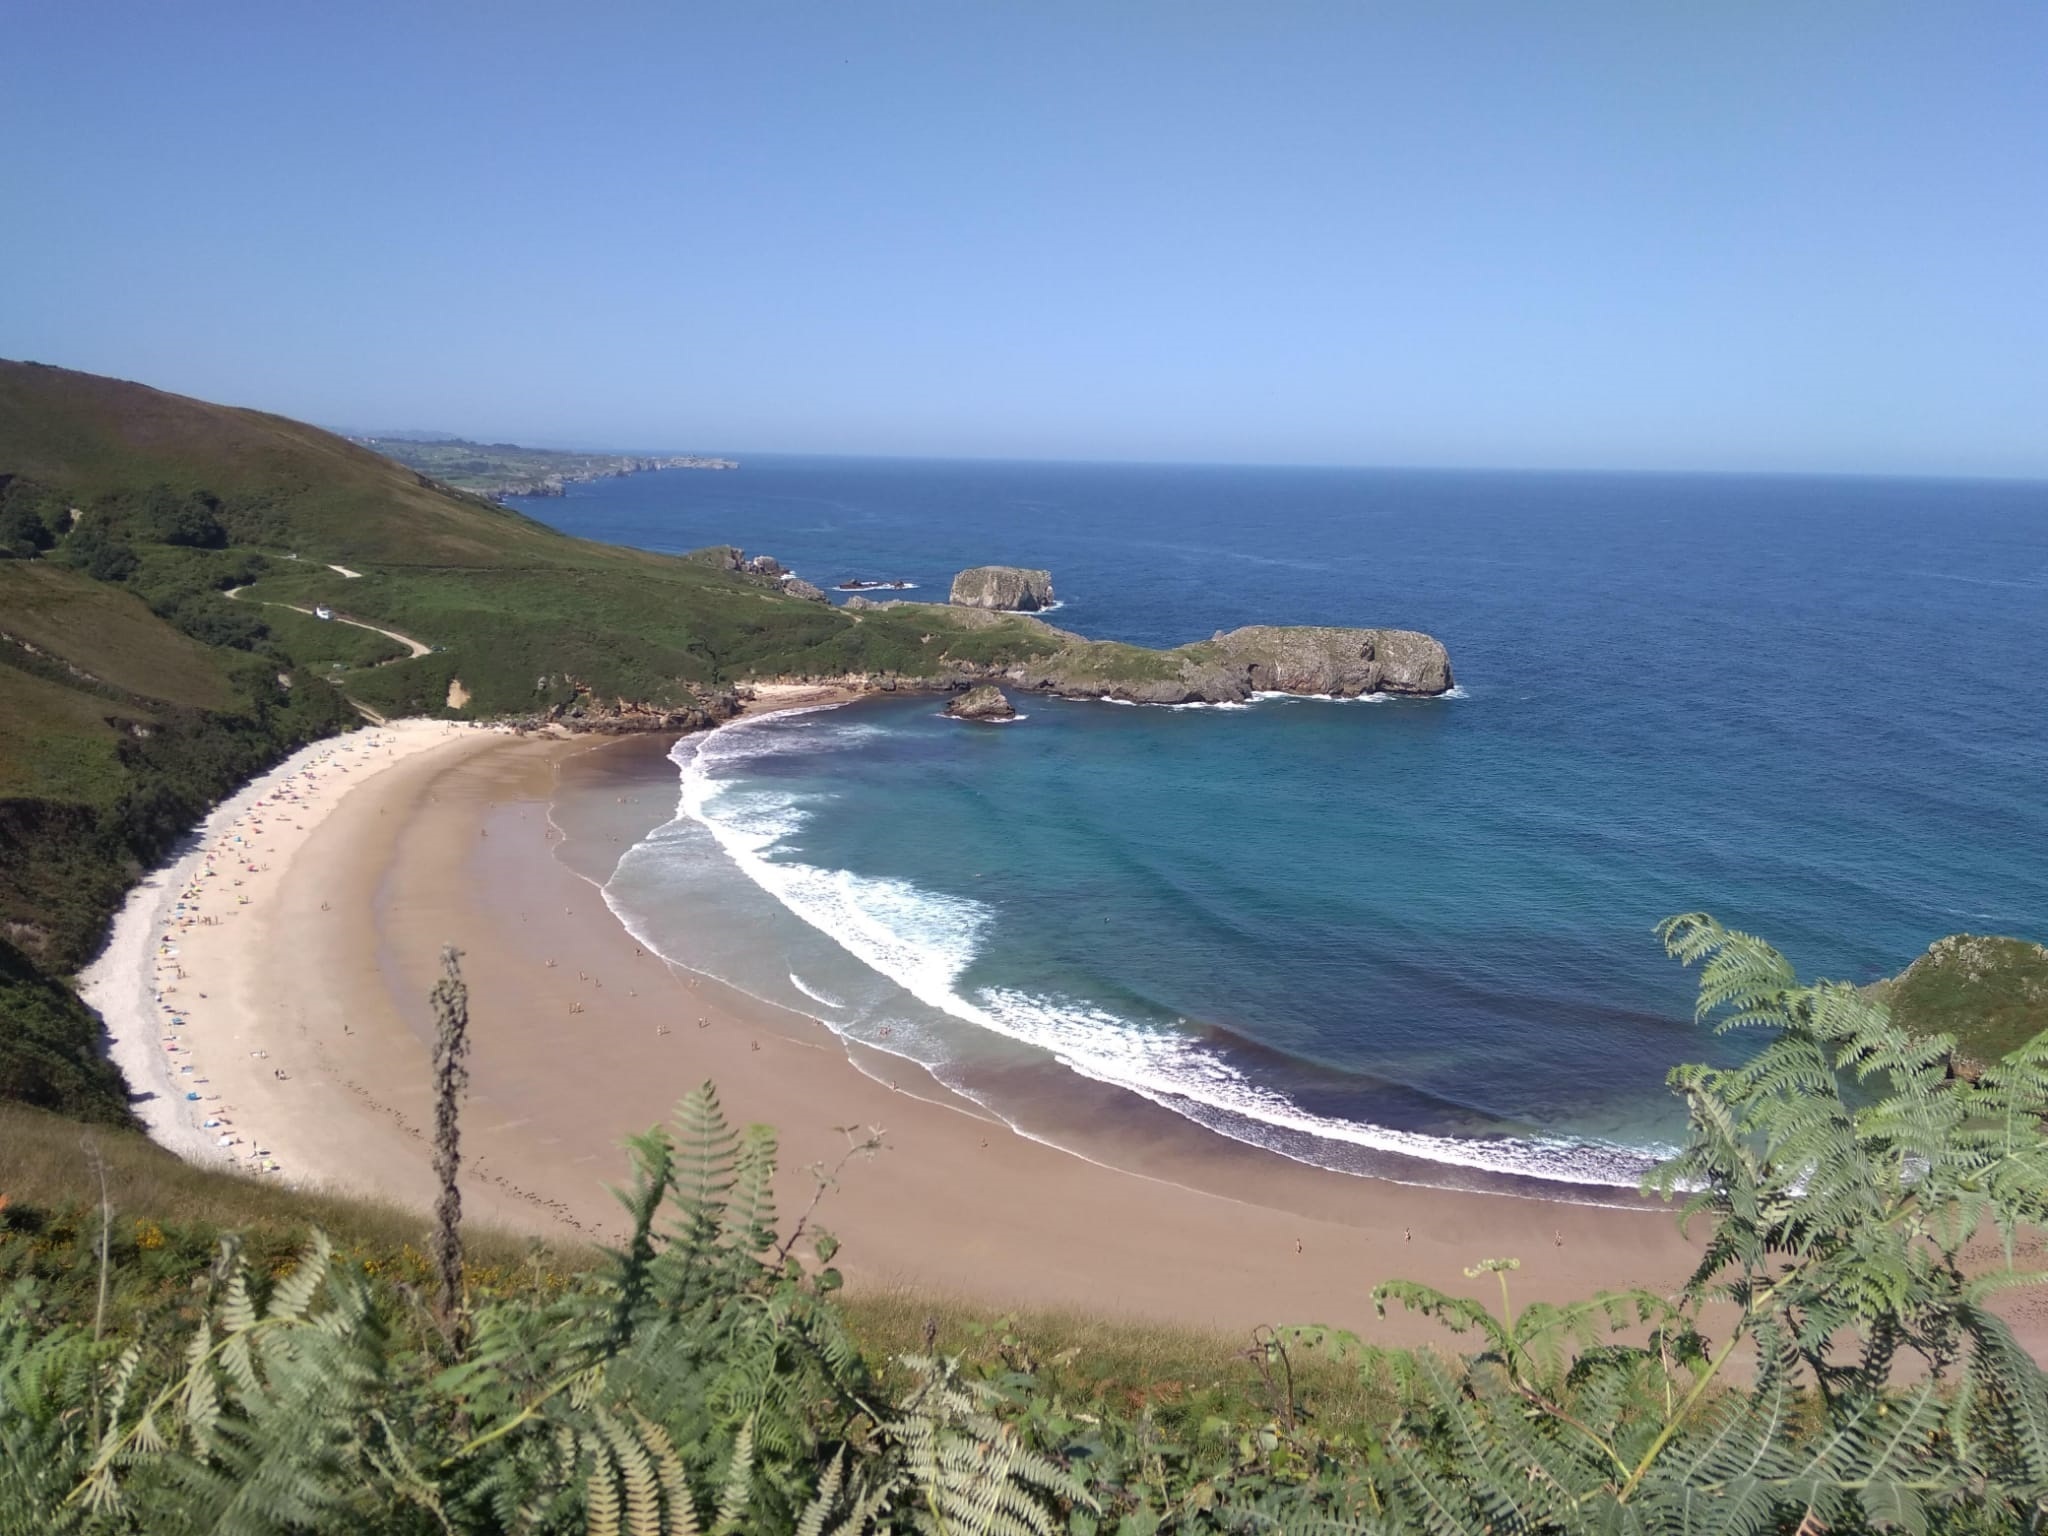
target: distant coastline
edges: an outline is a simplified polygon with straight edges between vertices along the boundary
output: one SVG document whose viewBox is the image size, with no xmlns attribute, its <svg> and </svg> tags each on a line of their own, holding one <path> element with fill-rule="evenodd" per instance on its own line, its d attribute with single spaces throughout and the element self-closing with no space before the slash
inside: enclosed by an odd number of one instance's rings
<svg viewBox="0 0 2048 1536">
<path fill-rule="evenodd" d="M 511 497 L 562 497 L 570 485 L 662 470 L 733 470 L 740 467 L 736 459 L 694 454 L 653 456 L 589 453 L 531 448 L 507 443 L 483 444 L 460 438 L 404 435 L 354 437 L 350 439 L 443 484 L 501 501 Z"/>
</svg>

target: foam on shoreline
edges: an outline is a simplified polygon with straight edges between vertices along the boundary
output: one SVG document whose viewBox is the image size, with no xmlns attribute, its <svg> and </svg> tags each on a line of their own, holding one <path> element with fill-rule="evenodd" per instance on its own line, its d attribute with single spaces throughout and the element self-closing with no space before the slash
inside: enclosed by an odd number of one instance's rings
<svg viewBox="0 0 2048 1536">
<path fill-rule="evenodd" d="M 960 980 L 983 949 L 997 913 L 981 902 L 920 889 L 910 882 L 821 867 L 782 855 L 810 817 L 799 796 L 732 783 L 718 769 L 782 752 L 814 750 L 815 740 L 777 739 L 762 730 L 765 716 L 680 741 L 670 755 L 681 775 L 678 814 L 707 830 L 733 866 L 787 911 L 926 1007 L 976 1031 L 1045 1052 L 1068 1071 L 1137 1096 L 1223 1137 L 1332 1171 L 1376 1174 L 1388 1158 L 1493 1176 L 1605 1191 L 1634 1189 L 1644 1169 L 1668 1150 L 1535 1134 L 1463 1137 L 1340 1118 L 1305 1109 L 1186 1028 L 1150 1027 L 1081 999 L 1042 996 L 1011 988 L 965 988 Z M 887 1042 L 852 1033 L 843 1003 L 829 1003 L 814 1017 L 838 1034 L 924 1065 L 944 1082 L 952 1076 L 943 1043 L 909 1027 Z M 607 902 L 643 943 L 649 933 L 607 893 Z M 825 999 L 791 973 L 799 992 L 823 1004 Z M 881 727 L 849 723 L 844 729 L 866 733 Z"/>
</svg>

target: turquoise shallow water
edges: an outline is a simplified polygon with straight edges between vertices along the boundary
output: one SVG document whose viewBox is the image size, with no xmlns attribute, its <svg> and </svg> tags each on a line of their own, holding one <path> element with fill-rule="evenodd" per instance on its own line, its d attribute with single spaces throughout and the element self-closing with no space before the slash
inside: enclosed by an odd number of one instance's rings
<svg viewBox="0 0 2048 1536">
<path fill-rule="evenodd" d="M 1807 970 L 1862 979 L 1897 969 L 1936 936 L 1963 928 L 2048 936 L 2048 490 L 2041 486 L 1684 477 L 1590 477 L 754 460 L 736 474 L 667 473 L 602 483 L 527 509 L 576 532 L 668 550 L 727 540 L 774 553 L 815 581 L 900 576 L 940 590 L 953 568 L 990 559 L 1052 567 L 1065 607 L 1058 622 L 1090 634 L 1168 644 L 1243 622 L 1396 623 L 1444 638 L 1462 683 L 1454 698 L 1170 711 L 1032 699 L 1024 723 L 992 729 L 943 721 L 930 700 L 895 700 L 744 725 L 678 746 L 680 814 L 622 860 L 607 895 L 658 946 L 972 1087 L 981 1068 L 1048 1061 L 1143 1094 L 1223 1133 L 1323 1164 L 1366 1171 L 1475 1168 L 1593 1184 L 1625 1183 L 1678 1127 L 1662 1078 L 1672 1063 L 1735 1051 L 1691 1024 L 1689 978 L 1662 956 L 1649 929 L 1660 916 L 1696 907 L 1768 935 Z"/>
</svg>

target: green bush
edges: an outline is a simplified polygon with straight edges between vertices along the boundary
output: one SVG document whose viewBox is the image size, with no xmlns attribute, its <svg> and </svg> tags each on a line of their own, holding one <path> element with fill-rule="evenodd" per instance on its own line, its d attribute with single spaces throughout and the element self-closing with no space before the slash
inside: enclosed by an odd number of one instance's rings
<svg viewBox="0 0 2048 1536">
<path fill-rule="evenodd" d="M 31 558 L 50 548 L 69 525 L 68 514 L 61 495 L 22 476 L 0 475 L 0 557 Z"/>
</svg>

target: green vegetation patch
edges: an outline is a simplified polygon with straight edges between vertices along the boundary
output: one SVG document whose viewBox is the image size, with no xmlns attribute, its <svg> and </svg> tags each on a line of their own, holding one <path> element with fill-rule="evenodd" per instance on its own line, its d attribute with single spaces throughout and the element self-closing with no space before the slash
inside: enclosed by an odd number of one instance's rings
<svg viewBox="0 0 2048 1536">
<path fill-rule="evenodd" d="M 425 1282 L 427 1217 L 397 1205 L 303 1190 L 230 1170 L 204 1168 L 182 1161 L 124 1121 L 0 1102 L 0 1144 L 9 1151 L 0 1184 L 8 1203 L 0 1215 L 0 1288 L 25 1279 L 41 1285 L 52 1306 L 68 1310 L 91 1307 L 97 1283 L 96 1211 L 103 1192 L 117 1216 L 110 1230 L 110 1256 L 116 1265 L 111 1314 L 122 1322 L 149 1323 L 177 1310 L 217 1258 L 221 1239 L 232 1232 L 267 1271 L 286 1268 L 319 1229 L 364 1271 L 416 1286 Z M 540 1280 L 544 1288 L 559 1290 L 564 1276 L 590 1268 L 597 1255 L 574 1245 L 550 1245 L 475 1223 L 465 1231 L 478 1289 L 491 1293 Z M 82 1139 L 79 1118 L 104 1126 Z"/>
<path fill-rule="evenodd" d="M 1085 685 L 1105 685 L 1120 681 L 1163 681 L 1175 679 L 1181 674 L 1177 653 L 1155 651 L 1119 642 L 1096 641 L 1068 646 L 1060 654 L 1060 671 L 1073 682 Z"/>
<path fill-rule="evenodd" d="M 1870 990 L 1889 1006 L 1895 1021 L 1919 1036 L 1943 1033 L 1954 1036 L 1962 1063 L 1974 1069 L 1999 1058 L 2048 1029 L 2048 947 L 2018 938 L 1956 934 L 1938 940 L 1900 976 L 1875 984 Z"/>
<path fill-rule="evenodd" d="M 115 707 L 101 695 L 69 687 L 14 665 L 9 654 L 0 650 L 0 718 L 6 722 L 0 733 L 0 802 L 28 795 L 62 802 L 105 803 L 117 796 L 122 780 L 116 748 L 118 733 L 108 720 Z"/>
<path fill-rule="evenodd" d="M 10 1101 L 88 1122 L 118 1126 L 132 1125 L 121 1075 L 100 1053 L 98 1021 L 69 988 L 40 974 L 14 945 L 0 939 L 0 1028 L 5 1030 L 5 1048 L 0 1050 L 0 1144 L 8 1148 L 4 1169 L 0 1169 L 0 1194 L 13 1193 L 20 1185 L 28 1149 L 26 1141 L 10 1132 Z M 75 1125 L 68 1125 L 75 1145 Z"/>
</svg>

